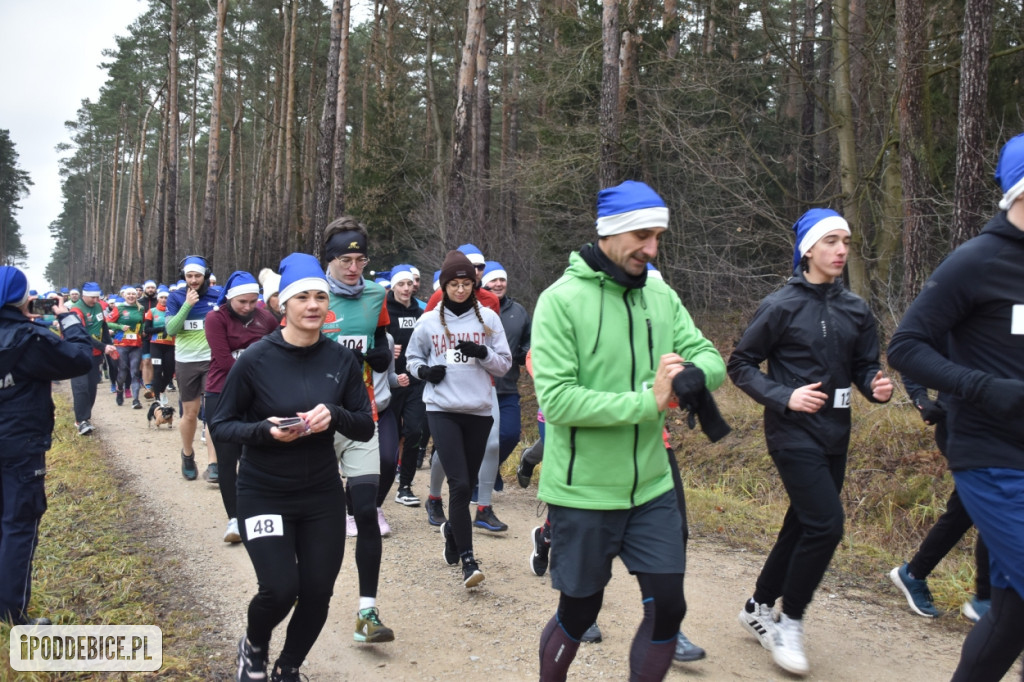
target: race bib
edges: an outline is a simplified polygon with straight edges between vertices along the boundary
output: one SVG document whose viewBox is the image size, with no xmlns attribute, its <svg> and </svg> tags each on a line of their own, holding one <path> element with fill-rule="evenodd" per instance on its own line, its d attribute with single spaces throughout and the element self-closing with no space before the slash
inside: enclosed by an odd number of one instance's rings
<svg viewBox="0 0 1024 682">
<path fill-rule="evenodd" d="M 1017 304 L 1012 307 L 1011 334 L 1014 335 L 1024 335 L 1024 305 L 1021 304 Z"/>
<path fill-rule="evenodd" d="M 138 335 L 135 333 L 126 332 L 125 331 L 123 339 L 129 341 L 133 341 L 138 339 Z"/>
<path fill-rule="evenodd" d="M 160 358 L 152 358 L 150 363 L 154 366 L 161 366 L 162 364 L 162 359 Z"/>
<path fill-rule="evenodd" d="M 474 365 L 478 363 L 476 358 L 465 355 L 454 348 L 448 348 L 445 353 L 445 360 L 448 365 Z"/>
<path fill-rule="evenodd" d="M 842 389 L 837 389 L 835 393 L 833 407 L 839 409 L 850 409 L 851 388 L 847 387 Z"/>
<path fill-rule="evenodd" d="M 268 514 L 246 518 L 245 525 L 248 540 L 258 539 L 264 537 L 279 536 L 283 536 L 283 523 L 281 515 L 273 514 Z"/>
<path fill-rule="evenodd" d="M 347 348 L 358 351 L 362 353 L 366 352 L 368 343 L 368 339 L 365 335 L 359 336 L 361 335 L 352 336 L 345 335 L 337 337 L 337 342 Z"/>
<path fill-rule="evenodd" d="M 199 331 L 204 329 L 204 319 L 199 319 L 197 320 L 185 320 L 182 328 L 186 331 Z"/>
<path fill-rule="evenodd" d="M 399 317 L 398 320 L 398 327 L 402 329 L 411 329 L 415 326 L 416 318 L 412 317 Z"/>
</svg>

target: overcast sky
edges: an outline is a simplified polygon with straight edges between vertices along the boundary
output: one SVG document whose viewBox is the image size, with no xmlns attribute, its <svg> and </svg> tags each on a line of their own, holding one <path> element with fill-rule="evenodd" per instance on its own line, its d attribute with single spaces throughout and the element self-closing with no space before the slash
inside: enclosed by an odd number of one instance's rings
<svg viewBox="0 0 1024 682">
<path fill-rule="evenodd" d="M 146 3 L 135 0 L 0 0 L 0 128 L 8 129 L 19 157 L 19 167 L 28 172 L 34 184 L 16 216 L 21 228 L 21 235 L 29 254 L 26 270 L 31 287 L 42 291 L 48 287 L 44 274 L 53 247 L 47 226 L 61 214 L 61 199 L 57 144 L 71 140 L 63 122 L 74 119 L 83 99 L 96 100 L 107 75 L 99 66 L 103 59 L 102 50 L 116 48 L 115 35 L 128 35 L 127 27 L 145 11 Z M 82 283 L 60 283 L 54 285 L 80 286 Z"/>
</svg>

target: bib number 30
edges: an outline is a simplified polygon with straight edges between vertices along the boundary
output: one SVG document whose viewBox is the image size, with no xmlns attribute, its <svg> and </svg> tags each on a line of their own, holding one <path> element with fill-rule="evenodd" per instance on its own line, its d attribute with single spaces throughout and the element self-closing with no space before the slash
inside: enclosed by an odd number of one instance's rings
<svg viewBox="0 0 1024 682">
<path fill-rule="evenodd" d="M 246 533 L 249 541 L 265 537 L 279 536 L 283 536 L 283 523 L 281 515 L 271 514 L 263 515 L 246 518 L 245 523 Z"/>
<path fill-rule="evenodd" d="M 445 360 L 448 365 L 467 365 L 476 364 L 476 358 L 471 357 L 464 354 L 453 348 L 449 348 L 445 353 Z"/>
</svg>

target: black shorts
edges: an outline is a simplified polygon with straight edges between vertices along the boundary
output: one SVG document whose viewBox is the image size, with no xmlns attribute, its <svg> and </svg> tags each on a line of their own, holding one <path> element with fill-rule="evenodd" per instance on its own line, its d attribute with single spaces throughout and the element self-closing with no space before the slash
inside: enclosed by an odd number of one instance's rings
<svg viewBox="0 0 1024 682">
<path fill-rule="evenodd" d="M 182 402 L 189 402 L 200 398 L 205 390 L 205 383 L 210 363 L 208 360 L 196 362 L 176 362 L 176 374 L 178 381 L 179 396 Z"/>
<path fill-rule="evenodd" d="M 604 588 L 611 579 L 613 559 L 618 555 L 631 574 L 642 573 L 664 574 L 683 573 L 685 569 L 685 550 L 682 539 L 682 521 L 674 489 L 669 491 L 646 503 L 630 509 L 614 510 L 591 510 L 549 505 L 549 517 L 551 524 L 551 586 L 571 597 L 582 598 L 595 594 Z"/>
</svg>

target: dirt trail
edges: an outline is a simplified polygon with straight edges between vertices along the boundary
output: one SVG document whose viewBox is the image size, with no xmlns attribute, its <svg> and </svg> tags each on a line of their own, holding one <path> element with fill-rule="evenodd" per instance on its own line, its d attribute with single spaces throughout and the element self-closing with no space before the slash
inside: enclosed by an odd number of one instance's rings
<svg viewBox="0 0 1024 682">
<path fill-rule="evenodd" d="M 444 565 L 439 532 L 427 524 L 423 507 L 407 508 L 387 499 L 384 509 L 394 531 L 385 541 L 379 598 L 382 620 L 396 631 L 396 642 L 374 646 L 355 644 L 351 636 L 357 599 L 354 545 L 349 541 L 327 623 L 303 670 L 313 680 L 444 680 L 453 678 L 501 681 L 537 679 L 537 640 L 558 599 L 547 578 L 533 576 L 528 567 L 531 529 L 538 525 L 535 489 L 523 490 L 513 484 L 495 496 L 495 510 L 511 529 L 500 535 L 475 530 L 475 550 L 487 578 L 480 587 L 469 591 L 462 588 L 459 569 Z M 202 481 L 186 482 L 179 473 L 179 430 L 147 429 L 146 411 L 117 406 L 101 384 L 93 421 L 116 467 L 124 472 L 148 510 L 154 540 L 168 546 L 180 559 L 182 575 L 221 640 L 210 645 L 220 652 L 212 667 L 232 679 L 235 643 L 244 629 L 246 607 L 257 585 L 245 548 L 221 542 L 227 520 L 216 488 Z M 807 615 L 807 650 L 812 669 L 811 680 L 931 682 L 950 678 L 967 626 L 950 626 L 948 617 L 935 622 L 911 615 L 882 576 L 876 593 L 866 594 L 827 577 Z M 736 614 L 750 591 L 763 558 L 698 537 L 691 537 L 686 584 L 688 610 L 683 631 L 709 651 L 706 661 L 674 665 L 668 679 L 751 680 L 794 679 L 774 666 L 769 655 L 736 623 Z M 618 563 L 599 620 L 605 642 L 582 646 L 569 679 L 627 679 L 629 645 L 641 612 L 637 586 Z M 419 471 L 413 489 L 426 498 L 427 471 Z M 283 627 L 279 627 L 271 648 L 271 661 L 279 650 Z M 197 434 L 196 451 L 204 451 Z"/>
</svg>

